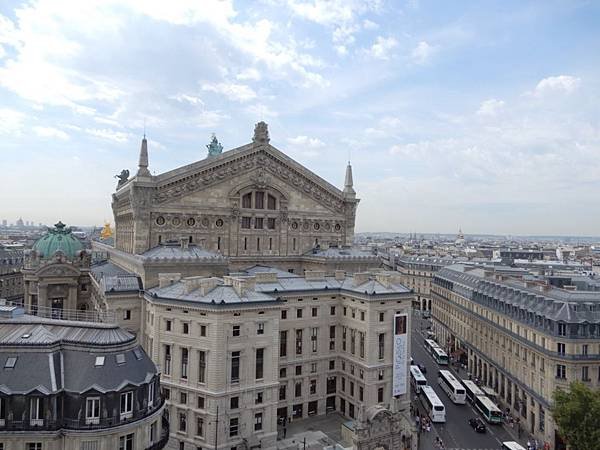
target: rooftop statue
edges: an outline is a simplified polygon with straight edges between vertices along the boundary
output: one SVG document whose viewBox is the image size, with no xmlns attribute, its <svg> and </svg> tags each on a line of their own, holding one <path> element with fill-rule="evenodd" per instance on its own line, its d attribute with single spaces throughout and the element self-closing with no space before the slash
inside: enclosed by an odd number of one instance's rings
<svg viewBox="0 0 600 450">
<path fill-rule="evenodd" d="M 123 169 L 120 174 L 114 176 L 114 178 L 118 178 L 119 179 L 117 187 L 118 188 L 120 187 L 128 181 L 129 175 L 130 174 L 129 170 L 125 169 Z"/>
<path fill-rule="evenodd" d="M 222 144 L 220 144 L 216 137 L 216 136 L 213 132 L 211 142 L 206 146 L 208 150 L 208 156 L 210 157 L 218 155 L 222 153 L 223 148 Z"/>
</svg>

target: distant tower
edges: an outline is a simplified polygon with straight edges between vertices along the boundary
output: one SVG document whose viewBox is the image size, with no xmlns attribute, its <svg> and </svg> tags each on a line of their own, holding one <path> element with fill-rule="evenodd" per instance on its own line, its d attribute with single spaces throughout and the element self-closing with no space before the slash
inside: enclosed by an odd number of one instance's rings
<svg viewBox="0 0 600 450">
<path fill-rule="evenodd" d="M 142 140 L 139 158 L 137 177 L 151 177 L 151 173 L 148 169 L 148 155 L 147 140 L 145 134 Z"/>
<path fill-rule="evenodd" d="M 213 133 L 212 135 L 211 142 L 207 145 L 206 146 L 208 150 L 208 158 L 213 157 L 218 155 L 222 153 L 223 148 L 222 144 L 220 144 L 216 137 L 217 136 Z"/>
<path fill-rule="evenodd" d="M 17 220 L 16 225 L 18 227 L 23 227 L 24 225 L 23 219 L 21 217 Z"/>
<path fill-rule="evenodd" d="M 465 242 L 464 234 L 463 233 L 461 228 L 459 226 L 459 231 L 456 239 L 455 244 L 459 245 L 463 245 Z"/>
</svg>

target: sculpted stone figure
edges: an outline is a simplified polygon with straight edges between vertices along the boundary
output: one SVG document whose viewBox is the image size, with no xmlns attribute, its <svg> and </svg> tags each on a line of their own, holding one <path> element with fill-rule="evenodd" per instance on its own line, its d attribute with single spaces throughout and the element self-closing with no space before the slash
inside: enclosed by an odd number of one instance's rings
<svg viewBox="0 0 600 450">
<path fill-rule="evenodd" d="M 120 187 L 127 182 L 130 174 L 129 170 L 125 169 L 123 169 L 120 174 L 114 176 L 119 179 L 117 187 L 118 188 Z"/>
</svg>

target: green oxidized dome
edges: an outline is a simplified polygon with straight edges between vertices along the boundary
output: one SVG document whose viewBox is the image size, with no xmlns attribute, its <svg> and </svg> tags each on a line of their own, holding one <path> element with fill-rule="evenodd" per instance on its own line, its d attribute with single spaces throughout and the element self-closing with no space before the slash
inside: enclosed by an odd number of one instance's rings
<svg viewBox="0 0 600 450">
<path fill-rule="evenodd" d="M 54 229 L 48 229 L 48 233 L 34 243 L 33 249 L 44 258 L 51 258 L 58 249 L 68 258 L 71 259 L 75 257 L 77 252 L 83 249 L 83 245 L 78 238 L 73 235 L 71 228 L 67 228 L 60 220 L 54 227 Z"/>
</svg>

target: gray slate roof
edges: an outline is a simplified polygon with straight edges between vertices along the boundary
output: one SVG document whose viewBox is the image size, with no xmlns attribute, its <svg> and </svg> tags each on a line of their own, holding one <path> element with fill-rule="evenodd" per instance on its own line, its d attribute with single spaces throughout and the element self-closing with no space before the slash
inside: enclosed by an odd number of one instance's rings
<svg viewBox="0 0 600 450">
<path fill-rule="evenodd" d="M 209 251 L 195 245 L 191 245 L 187 248 L 183 248 L 179 245 L 160 245 L 150 249 L 140 255 L 143 259 L 148 260 L 177 259 L 185 259 L 190 260 L 202 258 L 215 259 L 225 259 L 222 255 L 218 253 Z"/>
<path fill-rule="evenodd" d="M 129 272 L 114 264 L 109 261 L 105 261 L 96 265 L 91 268 L 92 275 L 98 280 L 104 292 L 125 292 L 138 291 L 143 289 L 141 278 L 134 273 Z"/>
</svg>

